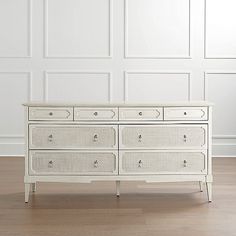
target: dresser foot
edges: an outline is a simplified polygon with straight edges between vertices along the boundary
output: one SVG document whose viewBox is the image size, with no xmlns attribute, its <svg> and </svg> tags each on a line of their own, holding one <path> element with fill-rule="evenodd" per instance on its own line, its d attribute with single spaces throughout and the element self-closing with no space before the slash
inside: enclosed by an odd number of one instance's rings
<svg viewBox="0 0 236 236">
<path fill-rule="evenodd" d="M 116 196 L 119 197 L 120 197 L 120 181 L 116 181 Z"/>
<path fill-rule="evenodd" d="M 207 182 L 206 184 L 207 190 L 208 202 L 212 202 L 212 183 L 211 182 Z"/>
<path fill-rule="evenodd" d="M 30 190 L 30 186 L 31 184 L 30 183 L 26 183 L 25 186 L 25 203 L 28 203 L 29 199 Z"/>
<path fill-rule="evenodd" d="M 32 183 L 31 186 L 32 192 L 36 192 L 36 183 Z"/>
<path fill-rule="evenodd" d="M 199 184 L 200 192 L 203 192 L 203 182 L 201 181 L 199 181 Z"/>
</svg>

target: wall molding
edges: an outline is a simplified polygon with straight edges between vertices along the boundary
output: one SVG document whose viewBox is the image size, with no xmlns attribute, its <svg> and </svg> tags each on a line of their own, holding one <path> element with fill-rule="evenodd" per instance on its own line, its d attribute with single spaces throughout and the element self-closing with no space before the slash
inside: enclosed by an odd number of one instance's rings
<svg viewBox="0 0 236 236">
<path fill-rule="evenodd" d="M 28 32 L 27 37 L 28 41 L 27 39 L 27 45 L 28 51 L 26 55 L 24 56 L 25 55 L 19 56 L 15 55 L 14 57 L 14 55 L 10 56 L 4 55 L 0 55 L 0 59 L 4 59 L 13 58 L 11 59 L 18 58 L 32 58 L 32 0 L 27 0 L 28 2 L 28 11 L 27 9 L 28 16 L 28 20 L 27 24 L 28 22 L 27 28 Z"/>
<path fill-rule="evenodd" d="M 204 100 L 208 100 L 209 98 L 208 89 L 209 91 L 209 78 L 206 76 L 209 74 L 235 74 L 236 76 L 236 71 L 227 70 L 229 71 L 223 70 L 219 71 L 215 70 L 211 71 L 205 71 L 204 74 L 204 87 L 203 85 L 204 89 L 203 87 L 204 92 L 203 90 L 204 94 Z"/>
<path fill-rule="evenodd" d="M 113 0 L 108 0 L 109 2 L 109 13 L 108 11 L 109 17 L 109 30 L 108 28 L 109 34 L 109 46 L 108 44 L 109 50 L 109 54 L 104 56 L 98 55 L 59 55 L 61 56 L 55 55 L 49 55 L 48 48 L 48 15 L 49 11 L 48 6 L 48 2 L 51 0 L 44 0 L 44 45 L 44 58 L 67 59 L 111 59 L 113 55 Z"/>
<path fill-rule="evenodd" d="M 112 72 L 108 71 L 44 71 L 44 79 L 43 86 L 44 102 L 48 102 L 48 97 L 49 93 L 48 86 L 48 82 L 50 78 L 48 76 L 51 74 L 96 74 L 103 74 L 108 75 L 108 102 L 111 103 L 113 99 L 112 78 Z"/>
<path fill-rule="evenodd" d="M 138 70 L 140 71 L 124 71 L 124 90 L 123 88 L 124 94 L 123 101 L 126 102 L 128 101 L 128 86 L 129 88 L 128 81 L 128 75 L 131 74 L 187 74 L 188 76 L 187 81 L 188 79 L 188 101 L 192 100 L 191 99 L 192 93 L 192 72 L 188 71 L 167 71 L 169 70 L 163 71 L 154 71 L 150 70 L 146 71 L 142 71 Z"/>
<path fill-rule="evenodd" d="M 192 58 L 191 54 L 192 50 L 191 37 L 192 39 L 191 22 L 191 0 L 188 0 L 189 6 L 189 24 L 188 31 L 189 29 L 188 40 L 188 55 L 186 56 L 180 56 L 172 55 L 168 56 L 162 55 L 155 55 L 149 56 L 139 55 L 133 56 L 135 55 L 129 55 L 128 50 L 128 6 L 127 1 L 129 0 L 124 0 L 124 58 L 131 59 L 190 59 Z"/>
<path fill-rule="evenodd" d="M 236 55 L 234 56 L 226 55 L 222 56 L 218 55 L 212 56 L 207 56 L 207 22 L 206 24 L 207 20 L 207 0 L 204 0 L 204 59 L 236 59 Z"/>
<path fill-rule="evenodd" d="M 27 95 L 28 101 L 31 101 L 32 99 L 32 72 L 30 71 L 12 71 L 14 72 L 6 71 L 0 71 L 0 75 L 3 74 L 26 74 L 28 76 L 27 79 Z M 13 139 L 24 138 L 24 135 L 20 134 L 10 134 L 12 135 L 5 134 L 1 134 L 0 136 L 0 140 L 7 139 Z M 10 143 L 0 142 L 0 144 L 11 144 L 13 143 Z M 15 143 L 13 144 L 18 144 L 19 143 Z M 1 77 L 0 80 L 2 79 Z M 20 142 L 19 144 L 21 144 Z"/>
</svg>

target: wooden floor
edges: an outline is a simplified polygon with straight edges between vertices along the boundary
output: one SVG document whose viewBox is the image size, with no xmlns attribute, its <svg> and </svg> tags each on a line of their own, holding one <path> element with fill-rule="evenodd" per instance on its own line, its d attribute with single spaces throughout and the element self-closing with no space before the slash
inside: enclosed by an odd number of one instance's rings
<svg viewBox="0 0 236 236">
<path fill-rule="evenodd" d="M 214 158 L 214 171 L 213 202 L 207 203 L 206 192 L 199 192 L 199 183 L 157 184 L 148 184 L 141 182 L 121 182 L 121 196 L 118 200 L 115 195 L 115 184 L 111 182 L 101 182 L 89 184 L 64 184 L 38 183 L 36 194 L 30 197 L 30 203 L 24 204 L 23 166 L 24 168 L 23 158 L 0 157 L 0 236 L 7 236 L 11 235 L 20 236 L 45 236 L 49 235 L 62 236 L 93 236 L 97 235 L 106 236 L 138 236 L 143 235 L 154 236 L 165 236 L 169 235 L 180 236 L 227 236 L 236 235 L 236 158 Z"/>
</svg>

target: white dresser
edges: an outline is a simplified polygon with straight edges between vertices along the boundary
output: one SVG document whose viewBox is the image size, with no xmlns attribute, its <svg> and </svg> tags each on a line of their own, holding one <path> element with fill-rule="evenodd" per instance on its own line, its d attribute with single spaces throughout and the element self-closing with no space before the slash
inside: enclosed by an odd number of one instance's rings
<svg viewBox="0 0 236 236">
<path fill-rule="evenodd" d="M 142 104 L 68 104 L 32 103 L 24 104 L 26 121 L 25 128 L 26 147 L 25 166 L 25 202 L 28 202 L 30 191 L 35 192 L 37 182 L 69 182 L 88 183 L 92 181 L 116 181 L 117 197 L 120 193 L 120 181 L 172 182 L 189 181 L 198 181 L 200 186 L 200 192 L 205 182 L 209 201 L 212 202 L 212 158 L 211 154 L 212 118 L 212 108 L 209 102 L 181 102 L 179 103 Z"/>
</svg>

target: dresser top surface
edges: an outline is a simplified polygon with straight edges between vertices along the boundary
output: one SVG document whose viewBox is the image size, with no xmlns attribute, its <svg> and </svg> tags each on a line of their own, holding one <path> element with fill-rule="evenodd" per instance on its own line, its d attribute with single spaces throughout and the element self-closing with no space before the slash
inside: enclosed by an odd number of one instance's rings
<svg viewBox="0 0 236 236">
<path fill-rule="evenodd" d="M 30 102 L 22 104 L 25 106 L 32 107 L 156 107 L 161 106 L 170 107 L 189 106 L 189 107 L 198 106 L 211 106 L 214 104 L 208 101 L 180 101 L 178 102 L 166 102 L 146 103 L 69 103 L 49 102 Z"/>
</svg>

